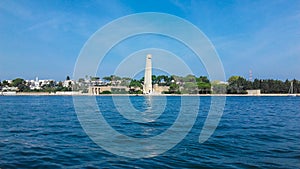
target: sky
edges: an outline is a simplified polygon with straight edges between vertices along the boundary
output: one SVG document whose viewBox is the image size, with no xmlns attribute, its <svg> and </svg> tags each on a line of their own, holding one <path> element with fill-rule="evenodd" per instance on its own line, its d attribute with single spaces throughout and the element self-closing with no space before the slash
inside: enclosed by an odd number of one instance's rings
<svg viewBox="0 0 300 169">
<path fill-rule="evenodd" d="M 249 69 L 253 72 L 253 78 L 268 79 L 272 78 L 282 80 L 295 78 L 300 80 L 300 0 L 242 0 L 206 1 L 190 0 L 172 0 L 156 1 L 146 0 L 142 1 L 136 0 L 72 0 L 0 0 L 0 80 L 11 79 L 19 77 L 26 79 L 34 79 L 38 77 L 42 79 L 64 80 L 68 76 L 72 77 L 75 65 L 79 55 L 86 43 L 92 36 L 96 32 L 108 24 L 121 17 L 138 13 L 149 12 L 156 12 L 170 14 L 181 18 L 191 23 L 204 33 L 214 47 L 223 65 L 226 78 L 235 75 L 243 76 L 249 79 Z M 142 35 L 135 37 L 131 37 L 111 49 L 98 67 L 97 75 L 101 77 L 115 73 L 120 63 L 128 63 L 123 59 L 138 53 L 143 54 L 142 49 L 156 48 L 156 52 L 167 55 L 173 52 L 183 60 L 196 76 L 207 75 L 205 67 L 198 61 L 192 58 L 193 52 L 186 49 L 176 40 L 156 35 Z M 179 65 L 177 71 L 184 72 Z M 139 63 L 128 64 L 132 67 Z M 125 68 L 122 75 L 126 76 Z M 142 73 L 136 72 L 134 76 Z"/>
</svg>

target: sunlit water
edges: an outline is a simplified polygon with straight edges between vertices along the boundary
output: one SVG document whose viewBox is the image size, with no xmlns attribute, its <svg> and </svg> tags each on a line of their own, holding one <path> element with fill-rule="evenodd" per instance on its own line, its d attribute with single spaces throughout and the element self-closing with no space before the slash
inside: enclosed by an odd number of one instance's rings
<svg viewBox="0 0 300 169">
<path fill-rule="evenodd" d="M 200 97 L 200 110 L 195 124 L 183 141 L 165 153 L 152 158 L 134 159 L 118 156 L 106 151 L 93 142 L 84 131 L 77 118 L 73 105 L 73 97 L 63 96 L 0 96 L 0 168 L 133 168 L 300 168 L 300 97 L 227 97 L 224 114 L 214 134 L 204 144 L 199 144 L 199 135 L 208 113 L 211 97 Z M 102 96 L 97 98 L 100 109 L 107 122 L 117 131 L 125 135 L 138 138 L 152 137 L 164 132 L 174 123 L 178 115 L 181 101 L 179 97 L 153 97 L 154 104 L 150 104 L 146 97 L 130 97 L 130 101 L 134 108 L 144 113 L 153 111 L 154 117 L 142 114 L 143 119 L 147 119 L 142 123 L 135 123 L 120 114 L 111 97 Z M 163 112 L 158 106 L 166 106 Z M 125 141 L 122 146 L 127 146 Z M 188 99 L 195 99 L 193 96 Z"/>
</svg>

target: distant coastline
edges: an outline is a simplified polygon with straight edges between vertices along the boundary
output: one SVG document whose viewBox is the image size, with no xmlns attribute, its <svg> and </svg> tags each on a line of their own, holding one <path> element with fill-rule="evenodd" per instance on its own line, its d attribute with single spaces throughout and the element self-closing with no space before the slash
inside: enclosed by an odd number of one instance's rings
<svg viewBox="0 0 300 169">
<path fill-rule="evenodd" d="M 65 81 L 58 81 L 47 79 L 42 80 L 37 78 L 34 80 L 25 80 L 21 78 L 17 78 L 12 80 L 8 80 L 0 81 L 0 95 L 98 95 L 127 96 L 148 94 L 152 95 L 177 96 L 257 96 L 294 96 L 300 94 L 300 81 L 295 79 L 282 81 L 281 80 L 267 79 L 261 79 L 247 80 L 246 78 L 239 76 L 231 76 L 226 82 L 222 81 L 210 81 L 208 77 L 202 76 L 197 77 L 194 75 L 179 76 L 173 75 L 168 76 L 166 75 L 152 75 L 152 88 L 150 85 L 151 90 L 144 90 L 144 77 L 139 80 L 125 77 L 119 77 L 114 75 L 101 78 L 89 76 L 91 77 L 80 78 L 77 80 L 71 80 L 69 76 L 67 76 Z"/>
<path fill-rule="evenodd" d="M 139 94 L 110 94 L 92 95 L 87 93 L 73 92 L 58 92 L 54 93 L 44 92 L 18 92 L 16 93 L 5 94 L 4 92 L 1 96 L 227 96 L 243 96 L 247 97 L 252 96 L 283 96 L 287 97 L 288 96 L 292 96 L 289 94 L 153 94 L 149 95 Z M 300 94 L 296 94 L 293 96 L 300 96 Z"/>
</svg>

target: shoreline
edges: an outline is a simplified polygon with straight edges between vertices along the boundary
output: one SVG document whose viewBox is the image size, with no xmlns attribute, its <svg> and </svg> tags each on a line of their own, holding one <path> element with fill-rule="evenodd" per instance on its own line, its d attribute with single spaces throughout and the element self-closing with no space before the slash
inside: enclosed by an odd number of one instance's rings
<svg viewBox="0 0 300 169">
<path fill-rule="evenodd" d="M 92 95 L 87 93 L 73 92 L 59 92 L 55 93 L 41 92 L 18 92 L 16 93 L 10 93 L 6 94 L 4 93 L 0 93 L 0 96 L 205 96 L 209 97 L 218 96 L 224 96 L 229 97 L 236 96 L 245 97 L 254 96 L 258 97 L 263 96 L 281 96 L 285 97 L 292 96 L 297 96 L 299 97 L 300 96 L 299 92 L 298 94 L 290 95 L 292 94 L 254 94 L 256 95 L 250 94 L 153 94 L 149 95 L 139 94 L 108 94 Z"/>
</svg>

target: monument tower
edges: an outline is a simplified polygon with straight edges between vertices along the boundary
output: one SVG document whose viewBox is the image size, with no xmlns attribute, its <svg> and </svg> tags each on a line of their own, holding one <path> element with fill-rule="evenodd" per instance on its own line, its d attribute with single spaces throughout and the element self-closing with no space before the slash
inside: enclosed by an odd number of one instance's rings
<svg viewBox="0 0 300 169">
<path fill-rule="evenodd" d="M 152 87 L 152 64 L 151 60 L 152 58 L 151 54 L 148 54 L 146 57 L 146 62 L 145 73 L 144 78 L 143 93 L 146 94 L 151 94 L 153 90 Z"/>
</svg>

